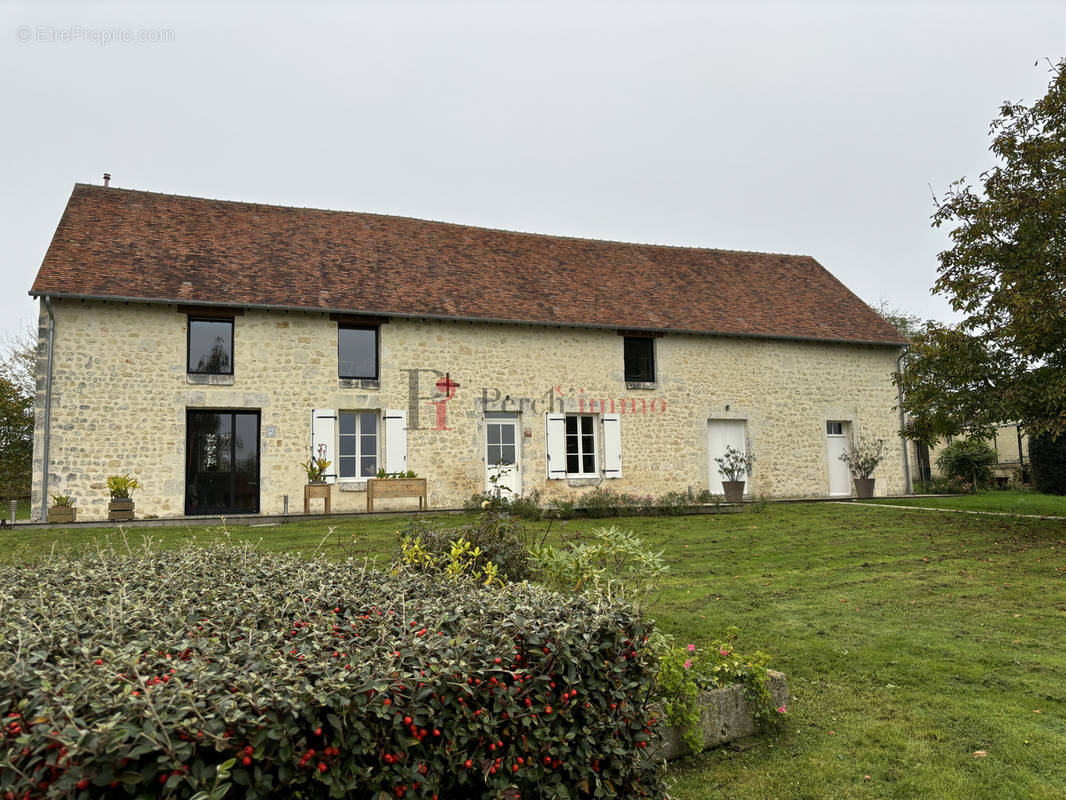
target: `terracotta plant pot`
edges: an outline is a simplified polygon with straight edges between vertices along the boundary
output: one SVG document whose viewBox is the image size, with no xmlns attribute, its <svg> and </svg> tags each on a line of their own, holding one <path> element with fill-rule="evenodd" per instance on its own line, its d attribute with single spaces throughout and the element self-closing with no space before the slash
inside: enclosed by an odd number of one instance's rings
<svg viewBox="0 0 1066 800">
<path fill-rule="evenodd" d="M 867 479 L 861 479 L 855 478 L 853 480 L 857 499 L 869 499 L 873 497 L 874 489 L 875 479 L 871 478 Z"/>
<path fill-rule="evenodd" d="M 738 503 L 742 502 L 745 484 L 745 481 L 722 481 L 723 490 L 726 502 L 731 503 Z"/>
<path fill-rule="evenodd" d="M 48 521 L 51 523 L 71 523 L 76 521 L 77 508 L 73 506 L 53 506 L 48 509 Z"/>
<path fill-rule="evenodd" d="M 108 521 L 129 521 L 134 519 L 134 501 L 129 498 L 121 499 L 115 498 L 110 501 L 108 508 L 109 511 L 108 516 Z"/>
</svg>

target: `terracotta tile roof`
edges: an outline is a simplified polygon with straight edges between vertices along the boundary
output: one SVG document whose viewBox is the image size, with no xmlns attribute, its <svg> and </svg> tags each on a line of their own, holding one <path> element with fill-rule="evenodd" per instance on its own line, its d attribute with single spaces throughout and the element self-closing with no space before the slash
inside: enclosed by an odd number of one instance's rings
<svg viewBox="0 0 1066 800">
<path fill-rule="evenodd" d="M 76 184 L 30 293 L 40 295 L 276 307 L 382 315 L 448 318 L 898 344 L 902 336 L 811 257 L 634 244 L 503 231 L 399 217 L 241 203 Z"/>
</svg>

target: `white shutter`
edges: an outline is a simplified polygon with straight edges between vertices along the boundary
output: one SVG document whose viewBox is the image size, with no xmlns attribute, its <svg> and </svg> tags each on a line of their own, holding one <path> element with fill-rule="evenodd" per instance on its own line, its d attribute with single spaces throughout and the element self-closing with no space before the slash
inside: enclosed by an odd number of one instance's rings
<svg viewBox="0 0 1066 800">
<path fill-rule="evenodd" d="M 621 437 L 620 414 L 602 414 L 603 436 L 604 470 L 604 478 L 622 478 Z"/>
<path fill-rule="evenodd" d="M 334 483 L 337 473 L 336 454 L 335 450 L 336 444 L 335 432 L 336 428 L 337 412 L 331 409 L 327 410 L 320 409 L 311 411 L 311 458 L 319 458 L 319 447 L 324 445 L 322 456 L 331 463 L 325 474 L 325 480 L 329 483 Z"/>
<path fill-rule="evenodd" d="M 385 430 L 385 471 L 390 473 L 407 472 L 407 432 L 406 423 L 407 415 L 405 410 L 386 410 L 384 414 Z"/>
<path fill-rule="evenodd" d="M 565 430 L 565 414 L 545 414 L 546 434 L 547 476 L 550 479 L 566 479 Z"/>
</svg>

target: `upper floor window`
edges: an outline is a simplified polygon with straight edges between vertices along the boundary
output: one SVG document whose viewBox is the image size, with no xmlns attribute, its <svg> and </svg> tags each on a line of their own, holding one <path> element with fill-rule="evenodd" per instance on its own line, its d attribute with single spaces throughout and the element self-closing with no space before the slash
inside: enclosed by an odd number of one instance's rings
<svg viewBox="0 0 1066 800">
<path fill-rule="evenodd" d="M 625 336 L 624 341 L 624 370 L 626 382 L 642 382 L 649 383 L 655 381 L 654 347 L 654 339 L 649 337 Z"/>
<path fill-rule="evenodd" d="M 188 349 L 187 372 L 191 374 L 220 375 L 233 375 L 233 342 L 234 320 L 230 318 L 198 318 L 190 316 L 188 320 Z"/>
<path fill-rule="evenodd" d="M 365 379 L 376 380 L 378 376 L 378 336 L 379 328 L 375 326 L 342 325 L 338 325 L 338 376 L 343 379 Z"/>
</svg>

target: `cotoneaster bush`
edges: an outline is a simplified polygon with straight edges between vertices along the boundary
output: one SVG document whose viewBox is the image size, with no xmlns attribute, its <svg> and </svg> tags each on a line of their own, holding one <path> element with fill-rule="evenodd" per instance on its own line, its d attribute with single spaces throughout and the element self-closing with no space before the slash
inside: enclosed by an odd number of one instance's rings
<svg viewBox="0 0 1066 800">
<path fill-rule="evenodd" d="M 525 583 L 492 590 L 418 574 L 385 575 L 359 566 L 221 545 L 121 555 L 110 551 L 75 560 L 56 556 L 37 566 L 0 568 L 0 793 L 11 798 L 128 796 L 182 798 L 213 790 L 220 766 L 232 761 L 229 796 L 253 798 L 535 798 L 664 796 L 661 772 L 644 747 L 655 731 L 646 690 L 657 667 L 646 640 L 652 628 L 625 605 L 561 596 Z"/>
</svg>

